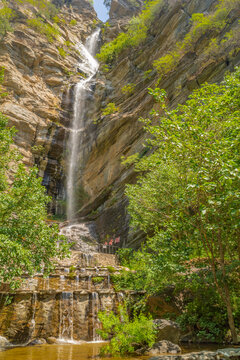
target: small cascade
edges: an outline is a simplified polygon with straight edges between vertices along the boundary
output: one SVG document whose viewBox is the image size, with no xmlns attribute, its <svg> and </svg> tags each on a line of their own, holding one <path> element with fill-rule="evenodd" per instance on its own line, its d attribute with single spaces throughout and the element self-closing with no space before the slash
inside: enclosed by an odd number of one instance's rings
<svg viewBox="0 0 240 360">
<path fill-rule="evenodd" d="M 92 335 L 92 341 L 97 342 L 97 341 L 101 341 L 101 338 L 99 334 L 97 334 L 97 329 L 99 329 L 100 325 L 98 317 L 98 313 L 100 310 L 100 306 L 99 295 L 97 292 L 93 292 L 92 295 L 92 330 L 93 328 Z"/>
<path fill-rule="evenodd" d="M 90 267 L 93 266 L 93 256 L 90 254 L 83 254 L 83 256 L 84 262 L 86 267 Z"/>
<path fill-rule="evenodd" d="M 59 332 L 59 340 L 64 341 L 73 341 L 73 292 L 62 292 L 61 296 L 60 305 L 60 313 Z"/>
<path fill-rule="evenodd" d="M 75 278 L 75 289 L 78 290 L 79 286 L 79 275 L 77 274 Z"/>
<path fill-rule="evenodd" d="M 44 277 L 44 287 L 43 285 L 45 291 L 46 289 L 48 292 L 49 288 L 49 277 L 48 275 L 45 279 Z"/>
<path fill-rule="evenodd" d="M 32 316 L 29 329 L 30 329 L 29 338 L 32 338 L 34 335 L 36 323 L 35 318 L 36 311 L 37 299 L 37 293 L 35 292 L 33 292 L 32 297 Z"/>
<path fill-rule="evenodd" d="M 92 277 L 93 276 L 89 275 L 88 280 L 88 290 L 90 291 L 91 290 L 92 282 Z"/>
<path fill-rule="evenodd" d="M 111 281 L 110 274 L 108 274 L 107 279 L 107 286 L 109 290 L 111 286 Z"/>
</svg>

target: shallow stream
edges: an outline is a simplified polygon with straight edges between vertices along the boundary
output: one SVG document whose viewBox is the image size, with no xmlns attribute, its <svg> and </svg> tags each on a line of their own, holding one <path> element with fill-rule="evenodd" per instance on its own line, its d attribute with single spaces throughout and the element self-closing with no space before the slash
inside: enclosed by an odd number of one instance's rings
<svg viewBox="0 0 240 360">
<path fill-rule="evenodd" d="M 149 356 L 129 357 L 114 358 L 112 357 L 103 358 L 99 357 L 100 349 L 104 344 L 102 343 L 86 343 L 82 344 L 68 344 L 50 345 L 46 345 L 22 347 L 18 347 L 14 348 L 4 351 L 0 352 L 0 360 L 88 360 L 92 359 L 103 360 L 146 360 L 150 358 Z M 198 347 L 194 346 L 186 347 L 182 348 L 182 353 L 192 352 L 204 350 L 216 350 L 220 347 L 217 345 L 203 345 Z"/>
</svg>

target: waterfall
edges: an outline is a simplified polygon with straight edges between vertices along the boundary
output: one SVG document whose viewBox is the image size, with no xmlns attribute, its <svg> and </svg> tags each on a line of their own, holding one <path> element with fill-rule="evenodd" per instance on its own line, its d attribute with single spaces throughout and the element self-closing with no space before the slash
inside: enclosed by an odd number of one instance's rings
<svg viewBox="0 0 240 360">
<path fill-rule="evenodd" d="M 32 297 L 32 318 L 30 324 L 30 338 L 33 337 L 35 329 L 36 324 L 35 319 L 36 310 L 37 300 L 37 293 L 35 292 L 33 292 Z"/>
<path fill-rule="evenodd" d="M 60 313 L 59 334 L 59 339 L 63 341 L 67 341 L 68 340 L 73 341 L 73 311 L 74 313 L 73 306 L 73 292 L 62 292 L 61 296 L 60 305 Z"/>
<path fill-rule="evenodd" d="M 93 339 L 92 337 L 93 342 L 101 341 L 101 338 L 99 334 L 97 334 L 96 329 L 99 328 L 98 312 L 100 311 L 100 305 L 99 296 L 97 292 L 93 292 L 92 295 L 92 321 L 93 335 Z"/>
<path fill-rule="evenodd" d="M 94 58 L 95 53 L 100 32 L 99 28 L 86 40 L 86 45 L 80 44 L 79 49 L 83 61 L 79 64 L 79 68 L 87 75 L 87 79 L 81 79 L 76 86 L 75 91 L 74 101 L 73 118 L 68 144 L 69 153 L 68 158 L 67 183 L 67 218 L 69 221 L 73 221 L 77 210 L 76 189 L 76 183 L 78 176 L 78 170 L 79 170 L 77 157 L 83 141 L 84 121 L 85 109 L 87 94 L 91 91 L 89 86 L 93 83 L 93 78 L 96 74 L 98 69 L 98 63 Z"/>
</svg>

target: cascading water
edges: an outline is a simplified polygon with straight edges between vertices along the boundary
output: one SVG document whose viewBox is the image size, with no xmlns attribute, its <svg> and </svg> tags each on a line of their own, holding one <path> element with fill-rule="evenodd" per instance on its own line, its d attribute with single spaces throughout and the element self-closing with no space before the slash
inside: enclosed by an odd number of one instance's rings
<svg viewBox="0 0 240 360">
<path fill-rule="evenodd" d="M 87 74 L 87 79 L 81 79 L 76 86 L 75 91 L 73 118 L 69 139 L 68 146 L 69 151 L 68 162 L 67 185 L 67 218 L 71 223 L 73 220 L 77 210 L 76 191 L 76 182 L 79 175 L 79 168 L 77 158 L 83 140 L 84 122 L 84 118 L 86 110 L 86 100 L 87 94 L 91 91 L 90 87 L 93 83 L 93 79 L 97 72 L 98 68 L 98 63 L 94 58 L 95 53 L 100 32 L 98 28 L 87 40 L 85 46 L 80 43 L 79 48 L 83 62 L 79 63 L 79 67 L 83 73 Z"/>
<path fill-rule="evenodd" d="M 97 292 L 93 292 L 92 295 L 92 324 L 93 332 L 92 336 L 93 342 L 101 341 L 101 338 L 99 334 L 98 335 L 96 330 L 100 327 L 99 326 L 98 313 L 100 309 L 100 305 L 99 296 Z"/>
<path fill-rule="evenodd" d="M 69 341 L 67 340 L 73 341 L 73 292 L 62 292 L 62 294 L 60 302 L 60 314 L 59 335 L 59 339 L 62 341 Z"/>
</svg>

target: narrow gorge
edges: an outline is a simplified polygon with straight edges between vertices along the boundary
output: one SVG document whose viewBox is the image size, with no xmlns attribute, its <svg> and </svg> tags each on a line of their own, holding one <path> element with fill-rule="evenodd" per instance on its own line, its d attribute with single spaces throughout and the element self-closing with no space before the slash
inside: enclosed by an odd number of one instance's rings
<svg viewBox="0 0 240 360">
<path fill-rule="evenodd" d="M 15 127 L 14 144 L 0 147 L 0 154 L 10 154 L 6 164 L 0 161 L 0 175 L 6 169 L 0 205 L 0 251 L 5 254 L 2 243 L 8 234 L 7 226 L 4 222 L 6 183 L 15 188 L 14 177 L 18 172 L 11 162 L 12 150 L 17 149 L 26 170 L 36 166 L 36 177 L 51 200 L 43 200 L 36 190 L 36 200 L 47 204 L 47 217 L 43 224 L 58 232 L 48 239 L 44 229 L 41 244 L 36 241 L 32 248 L 42 259 L 27 254 L 23 263 L 19 263 L 12 279 L 4 276 L 4 269 L 18 261 L 9 250 L 2 264 L 0 291 L 0 348 L 27 349 L 25 353 L 12 353 L 13 358 L 42 359 L 47 357 L 30 348 L 39 344 L 48 350 L 47 358 L 55 360 L 99 358 L 103 340 L 120 343 L 124 341 L 114 335 L 115 329 L 125 322 L 129 324 L 142 317 L 151 324 L 156 341 L 141 344 L 134 340 L 130 351 L 121 352 L 119 347 L 116 353 L 147 359 L 179 360 L 206 359 L 240 359 L 240 343 L 239 270 L 239 235 L 236 217 L 239 212 L 237 191 L 229 189 L 237 184 L 235 162 L 227 157 L 220 159 L 203 154 L 205 149 L 223 144 L 237 154 L 238 130 L 228 130 L 226 143 L 217 137 L 233 126 L 229 118 L 222 132 L 216 126 L 228 117 L 221 107 L 227 101 L 234 120 L 239 116 L 238 99 L 240 52 L 240 0 L 126 0 L 98 1 L 109 10 L 109 20 L 101 22 L 94 8 L 96 1 L 80 0 L 0 0 L 0 112 L 7 120 L 7 128 Z M 196 156 L 187 164 L 188 152 L 178 155 L 183 143 L 178 143 L 184 123 L 198 118 L 202 110 L 200 126 L 189 126 L 186 137 L 186 148 Z M 215 214 L 223 217 L 231 212 L 222 228 L 232 227 L 234 236 L 221 242 L 221 229 L 215 228 Z M 225 197 L 205 200 L 213 212 L 200 204 L 205 194 L 226 184 L 229 191 Z M 201 146 L 201 132 L 210 117 L 212 122 L 208 128 L 207 140 L 211 143 L 195 152 L 195 146 Z M 23 226 L 16 234 L 17 242 L 25 244 L 28 240 Z M 180 176 L 171 161 L 181 158 L 184 170 Z M 199 154 L 204 158 L 203 171 L 195 176 Z M 210 315 L 202 318 L 205 289 Z M 201 106 L 208 103 L 207 95 L 214 97 L 209 106 L 210 116 Z M 103 317 L 120 316 L 111 327 Z M 32 191 L 26 187 L 16 209 Z M 165 192 L 160 186 L 171 169 Z M 204 96 L 195 104 L 194 94 L 198 91 Z M 218 102 L 214 98 L 225 92 L 228 97 Z M 185 203 L 178 213 L 171 210 L 181 202 Z M 13 211 L 9 224 L 13 224 L 19 213 Z M 33 211 L 34 219 L 29 226 L 29 235 L 38 216 Z M 205 83 L 222 87 L 204 90 Z M 211 163 L 217 164 L 212 177 L 209 168 Z M 192 196 L 193 187 L 201 189 L 196 197 Z M 194 127 L 193 143 L 187 141 Z M 172 202 L 161 215 L 167 199 Z M 155 159 L 160 148 L 165 156 Z M 64 353 L 63 344 L 69 346 L 69 353 Z M 170 142 L 168 151 L 160 144 Z M 203 218 L 213 222 L 204 227 Z M 224 160 L 228 163 L 224 169 L 219 171 Z M 184 106 L 192 105 L 191 115 Z M 0 353 L 0 360 L 7 354 L 8 350 Z M 185 190 L 180 189 L 187 175 Z M 15 246 L 15 253 L 26 256 Z M 98 344 L 88 349 L 87 342 Z M 48 250 L 56 256 L 48 259 Z M 190 228 L 190 218 L 197 220 Z M 208 231 L 213 233 L 210 241 L 207 237 Z M 24 183 L 20 174 L 16 181 Z M 153 173 L 162 167 L 162 174 Z M 171 129 L 175 129 L 175 135 L 170 137 Z M 215 153 L 224 154 L 223 147 Z M 23 219 L 26 211 L 20 207 Z M 167 126 L 161 134 L 162 123 Z M 156 203 L 163 190 L 164 196 Z M 231 198 L 234 206 L 227 205 Z M 87 346 L 75 350 L 74 346 Z M 128 331 L 122 330 L 126 339 Z M 18 154 L 12 160 L 19 161 Z M 163 231 L 166 237 L 163 245 Z"/>
</svg>

